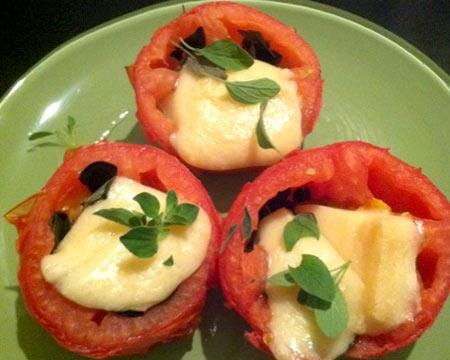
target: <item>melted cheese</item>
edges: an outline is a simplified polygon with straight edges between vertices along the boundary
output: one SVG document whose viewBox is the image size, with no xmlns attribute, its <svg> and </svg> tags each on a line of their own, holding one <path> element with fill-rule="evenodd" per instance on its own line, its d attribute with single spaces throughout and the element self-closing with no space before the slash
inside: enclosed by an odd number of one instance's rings
<svg viewBox="0 0 450 360">
<path fill-rule="evenodd" d="M 228 81 L 247 81 L 265 77 L 276 81 L 281 87 L 280 93 L 270 100 L 264 113 L 264 123 L 267 134 L 279 152 L 272 149 L 263 149 L 258 146 L 255 130 L 259 116 L 259 104 L 253 105 L 244 104 L 234 101 L 228 93 L 223 83 L 211 78 L 195 76 L 186 66 L 181 70 L 175 91 L 163 108 L 164 113 L 173 121 L 177 128 L 171 139 L 173 145 L 183 160 L 196 167 L 211 170 L 224 170 L 271 165 L 299 146 L 302 140 L 301 127 L 301 115 L 296 83 L 292 79 L 292 72 L 287 69 L 281 69 L 257 60 L 250 68 L 240 71 L 229 73 Z"/>
<path fill-rule="evenodd" d="M 409 319 L 418 308 L 417 300 L 419 296 L 415 267 L 415 259 L 417 255 L 419 240 L 418 230 L 412 220 L 406 217 L 395 216 L 385 211 L 348 211 L 317 206 L 300 207 L 301 211 L 313 212 L 316 216 L 321 234 L 319 240 L 312 238 L 302 238 L 289 253 L 285 251 L 283 240 L 284 226 L 295 217 L 289 210 L 281 209 L 261 220 L 258 233 L 259 243 L 268 254 L 268 276 L 285 270 L 290 266 L 298 266 L 301 262 L 302 254 L 311 254 L 319 257 L 329 269 L 338 267 L 350 259 L 352 262 L 339 286 L 346 300 L 349 312 L 349 327 L 339 337 L 332 339 L 323 335 L 316 324 L 311 310 L 296 301 L 298 288 L 284 288 L 267 284 L 266 291 L 272 316 L 269 325 L 271 335 L 268 339 L 267 344 L 277 359 L 333 359 L 344 353 L 353 341 L 356 334 L 373 334 L 385 331 Z M 385 245 L 375 245 L 379 242 L 385 244 L 394 240 L 405 250 L 404 254 L 408 259 L 401 263 L 400 268 L 392 268 L 394 260 L 388 260 L 388 256 L 380 256 L 378 251 L 370 250 L 374 248 L 392 255 Z M 356 260 L 361 253 L 355 243 L 362 238 L 369 239 L 365 243 L 367 255 L 372 253 L 372 259 L 363 266 L 369 255 L 362 259 Z M 364 227 L 372 221 L 384 223 L 381 227 L 385 230 L 372 232 Z M 389 272 L 397 272 L 402 274 L 402 279 L 394 278 L 397 282 L 395 290 Z M 333 221 L 333 214 L 327 212 L 329 208 L 330 212 L 344 211 L 346 216 L 345 221 L 342 216 Z M 352 253 L 348 254 L 341 250 L 341 244 L 346 244 L 347 248 L 356 248 L 356 255 Z M 399 229 L 389 231 L 389 227 L 395 228 L 400 223 Z M 361 271 L 362 267 L 374 271 Z M 365 223 L 359 222 L 364 217 Z M 406 250 L 408 241 L 410 249 Z M 415 278 L 415 286 L 411 281 Z M 393 314 L 394 310 L 401 314 Z M 382 220 L 377 217 L 382 215 Z"/>
<path fill-rule="evenodd" d="M 313 212 L 316 216 L 321 233 L 326 237 L 342 257 L 351 261 L 353 270 L 362 278 L 365 284 L 365 315 L 363 333 L 374 335 L 384 332 L 412 319 L 414 315 L 420 308 L 419 286 L 416 269 L 416 259 L 422 239 L 417 226 L 408 215 L 394 215 L 386 209 L 362 210 L 356 211 L 340 209 L 316 205 L 305 205 L 296 209 L 302 212 Z"/>
<path fill-rule="evenodd" d="M 144 259 L 136 257 L 125 248 L 119 240 L 120 236 L 127 232 L 128 228 L 93 214 L 100 209 L 113 208 L 124 208 L 141 211 L 137 203 L 131 199 L 140 192 L 148 192 L 157 197 L 161 205 L 161 210 L 164 210 L 166 194 L 126 178 L 118 177 L 114 181 L 105 200 L 101 200 L 84 210 L 53 254 L 45 256 L 41 263 L 41 269 L 45 279 L 54 285 L 63 296 L 83 306 L 111 311 L 121 311 L 130 310 L 143 311 L 163 301 L 175 290 L 178 285 L 192 274 L 201 264 L 206 256 L 211 230 L 209 218 L 201 208 L 195 222 L 189 226 L 172 227 L 169 235 L 158 243 L 159 247 L 158 251 L 153 257 Z M 173 266 L 166 266 L 162 263 L 172 255 L 175 262 Z"/>
</svg>

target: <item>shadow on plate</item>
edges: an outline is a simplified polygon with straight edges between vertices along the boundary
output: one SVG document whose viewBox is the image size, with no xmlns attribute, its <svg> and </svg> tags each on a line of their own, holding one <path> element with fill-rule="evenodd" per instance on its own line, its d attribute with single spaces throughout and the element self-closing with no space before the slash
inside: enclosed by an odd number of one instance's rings
<svg viewBox="0 0 450 360">
<path fill-rule="evenodd" d="M 59 346 L 51 336 L 35 321 L 31 317 L 25 309 L 20 296 L 19 295 L 16 301 L 17 331 L 18 343 L 27 359 L 32 360 L 79 360 L 87 358 L 78 356 L 70 352 Z M 192 335 L 178 341 L 167 344 L 158 345 L 146 354 L 137 356 L 117 357 L 113 359 L 122 360 L 154 359 L 175 360 L 181 360 L 185 354 L 191 350 L 192 346 Z"/>
<path fill-rule="evenodd" d="M 210 294 L 200 327 L 202 344 L 204 355 L 207 360 L 246 360 L 250 359 L 255 360 L 269 360 L 273 358 L 257 350 L 246 341 L 244 337 L 244 333 L 248 328 L 243 320 L 234 312 L 226 309 L 223 305 L 223 300 L 219 291 L 215 290 Z M 377 358 L 379 360 L 404 360 L 408 359 L 413 349 L 415 344 L 412 344 L 407 347 L 392 354 Z M 349 358 L 340 356 L 339 360 L 352 360 Z"/>
<path fill-rule="evenodd" d="M 250 170 L 248 171 L 242 171 L 231 174 L 224 174 L 204 173 L 196 174 L 210 195 L 218 211 L 222 213 L 227 212 L 232 203 L 235 199 L 245 183 L 252 181 L 260 172 L 260 170 Z"/>
<path fill-rule="evenodd" d="M 130 131 L 124 138 L 116 140 L 122 142 L 140 144 L 148 144 L 148 142 L 145 138 L 141 129 L 138 123 L 136 122 Z"/>
<path fill-rule="evenodd" d="M 223 305 L 223 301 L 219 291 L 212 291 L 208 299 L 200 329 L 204 357 L 208 360 L 246 360 L 250 359 L 255 360 L 269 360 L 272 358 L 251 346 L 244 338 L 244 333 L 247 329 L 243 320 L 236 314 L 232 311 L 226 309 Z"/>
</svg>

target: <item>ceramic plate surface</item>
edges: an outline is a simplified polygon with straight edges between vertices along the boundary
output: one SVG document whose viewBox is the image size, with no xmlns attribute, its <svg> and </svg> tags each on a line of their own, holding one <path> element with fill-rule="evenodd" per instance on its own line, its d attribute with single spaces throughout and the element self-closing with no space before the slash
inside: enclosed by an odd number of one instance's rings
<svg viewBox="0 0 450 360">
<path fill-rule="evenodd" d="M 359 139 L 390 148 L 393 153 L 422 170 L 448 197 L 450 193 L 449 169 L 450 159 L 449 137 L 450 131 L 450 108 L 449 77 L 421 53 L 394 35 L 366 21 L 349 14 L 329 7 L 308 2 L 288 3 L 251 1 L 247 4 L 255 6 L 297 29 L 312 46 L 320 58 L 325 81 L 323 107 L 318 125 L 306 142 L 306 147 L 314 147 L 342 140 Z M 155 30 L 181 13 L 181 5 L 167 3 L 127 15 L 77 37 L 51 53 L 18 81 L 4 97 L 0 105 L 0 213 L 4 213 L 21 200 L 39 190 L 62 160 L 62 151 L 54 147 L 27 153 L 30 144 L 26 135 L 32 131 L 52 129 L 65 125 L 68 114 L 77 120 L 76 136 L 84 143 L 94 142 L 113 121 L 123 120 L 112 136 L 113 140 L 144 142 L 135 120 L 135 106 L 132 90 L 123 67 L 132 62 L 143 45 L 147 43 Z M 0 219 L 0 323 L 1 335 L 0 358 L 18 360 L 27 359 L 40 360 L 79 359 L 57 345 L 53 340 L 26 312 L 18 292 L 16 279 L 17 263 L 14 228 Z M 222 306 L 220 296 L 216 293 L 210 297 L 201 326 L 193 336 L 173 344 L 159 346 L 147 355 L 131 358 L 172 359 L 238 359 L 268 359 L 264 355 L 247 345 L 242 336 L 245 326 L 239 318 Z M 448 360 L 450 356 L 449 328 L 450 308 L 448 303 L 434 325 L 417 343 L 388 357 L 389 359 L 432 360 Z M 202 179 L 211 193 L 219 209 L 225 212 L 247 175 L 229 177 L 211 176 Z M 225 182 L 229 191 L 222 191 Z"/>
</svg>

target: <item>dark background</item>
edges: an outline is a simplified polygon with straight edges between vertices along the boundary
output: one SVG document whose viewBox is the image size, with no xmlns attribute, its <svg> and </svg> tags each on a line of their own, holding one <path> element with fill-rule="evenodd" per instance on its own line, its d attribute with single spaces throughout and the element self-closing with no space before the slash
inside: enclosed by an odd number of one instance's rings
<svg viewBox="0 0 450 360">
<path fill-rule="evenodd" d="M 0 6 L 0 96 L 28 69 L 54 48 L 78 34 L 104 22 L 124 14 L 161 1 L 143 0 L 97 0 L 21 1 L 5 0 Z M 337 7 L 368 19 L 405 39 L 428 56 L 448 73 L 450 73 L 450 0 L 435 1 L 431 0 L 320 0 L 319 2 Z"/>
</svg>

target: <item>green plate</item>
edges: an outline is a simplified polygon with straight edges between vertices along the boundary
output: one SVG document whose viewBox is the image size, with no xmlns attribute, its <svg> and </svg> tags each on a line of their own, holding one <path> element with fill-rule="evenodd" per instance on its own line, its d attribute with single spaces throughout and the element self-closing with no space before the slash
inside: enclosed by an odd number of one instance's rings
<svg viewBox="0 0 450 360">
<path fill-rule="evenodd" d="M 423 170 L 448 197 L 450 190 L 448 172 L 450 153 L 448 143 L 450 131 L 450 77 L 418 51 L 394 35 L 364 20 L 333 8 L 308 2 L 288 3 L 249 1 L 248 3 L 261 9 L 294 27 L 309 41 L 321 60 L 325 85 L 323 108 L 318 126 L 306 142 L 307 148 L 348 139 L 365 140 L 391 149 L 393 153 Z M 133 93 L 123 67 L 130 63 L 155 30 L 181 13 L 181 5 L 164 4 L 157 7 L 151 7 L 113 21 L 78 37 L 54 51 L 20 79 L 4 97 L 0 105 L 0 213 L 4 213 L 21 200 L 39 190 L 62 160 L 62 150 L 50 147 L 29 153 L 27 135 L 30 131 L 54 129 L 65 124 L 68 114 L 78 119 L 77 137 L 85 143 L 95 141 L 113 121 L 124 119 L 111 138 L 141 143 L 142 136 L 135 122 Z M 75 359 L 80 358 L 62 349 L 27 314 L 18 293 L 16 275 L 15 230 L 2 219 L 0 223 L 0 323 L 1 335 L 0 358 L 17 360 L 26 359 Z M 209 299 L 202 324 L 193 336 L 173 344 L 159 346 L 148 355 L 133 358 L 172 359 L 268 359 L 245 343 L 242 337 L 245 326 L 240 319 L 222 306 L 220 296 L 216 292 Z M 449 332 L 450 310 L 448 305 L 442 312 L 433 327 L 414 345 L 392 355 L 388 359 L 422 359 L 445 360 L 450 358 Z M 213 176 L 203 179 L 220 209 L 225 210 L 247 176 L 226 177 L 229 193 L 223 198 L 224 177 Z"/>
</svg>

